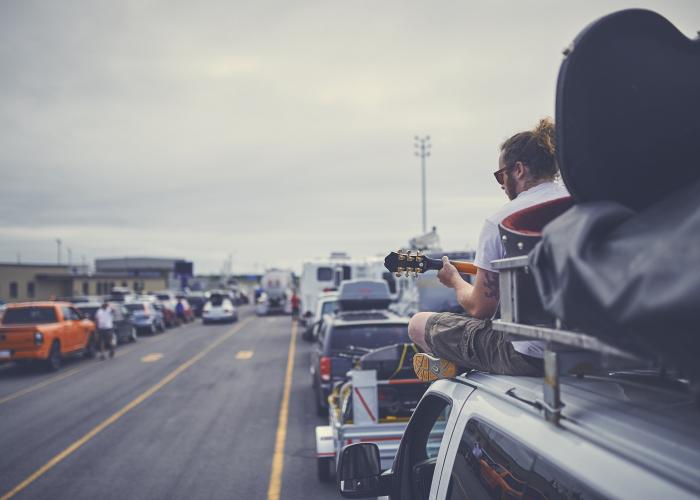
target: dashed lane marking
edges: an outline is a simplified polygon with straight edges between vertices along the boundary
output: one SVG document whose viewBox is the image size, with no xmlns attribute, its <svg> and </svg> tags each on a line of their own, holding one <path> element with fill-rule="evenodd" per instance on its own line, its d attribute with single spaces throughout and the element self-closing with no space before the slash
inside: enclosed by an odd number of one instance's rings
<svg viewBox="0 0 700 500">
<path fill-rule="evenodd" d="M 240 351 L 236 354 L 235 358 L 241 360 L 247 360 L 252 358 L 254 354 L 254 351 Z"/>
<path fill-rule="evenodd" d="M 51 459 L 45 464 L 11 490 L 2 496 L 0 500 L 7 500 L 13 497 L 25 489 L 46 473 L 97 435 L 114 423 L 131 410 L 135 408 L 152 396 L 186 370 L 199 361 L 211 351 L 227 340 L 254 318 L 248 318 L 240 323 L 179 366 L 154 385 L 142 393 L 125 406 L 109 417 Z"/>
<path fill-rule="evenodd" d="M 163 357 L 163 353 L 154 353 L 143 356 L 140 360 L 145 363 L 155 362 L 159 360 Z"/>
<path fill-rule="evenodd" d="M 286 437 L 290 394 L 295 356 L 297 329 L 297 324 L 295 320 L 292 324 L 291 334 L 282 400 L 279 413 L 278 425 L 276 434 L 275 447 L 272 463 L 272 468 L 269 482 L 268 493 L 268 500 L 279 500 L 280 495 L 284 462 L 284 452 Z"/>
</svg>

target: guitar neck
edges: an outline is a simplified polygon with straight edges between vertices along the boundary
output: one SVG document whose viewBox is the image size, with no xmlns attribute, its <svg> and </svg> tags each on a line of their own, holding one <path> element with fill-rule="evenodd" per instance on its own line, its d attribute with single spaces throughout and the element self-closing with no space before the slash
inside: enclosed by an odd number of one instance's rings
<svg viewBox="0 0 700 500">
<path fill-rule="evenodd" d="M 476 275 L 478 269 L 472 262 L 460 261 L 450 261 L 451 264 L 455 266 L 460 273 L 468 274 L 472 275 Z M 443 266 L 442 260 L 434 259 L 427 259 L 428 263 L 427 268 L 439 271 Z"/>
</svg>

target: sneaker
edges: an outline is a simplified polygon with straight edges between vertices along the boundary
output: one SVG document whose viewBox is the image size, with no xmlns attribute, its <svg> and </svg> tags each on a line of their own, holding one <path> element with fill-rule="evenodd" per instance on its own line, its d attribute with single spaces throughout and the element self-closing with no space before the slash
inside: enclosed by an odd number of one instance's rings
<svg viewBox="0 0 700 500">
<path fill-rule="evenodd" d="M 438 358 L 425 353 L 416 353 L 413 359 L 413 366 L 416 376 L 421 380 L 425 382 L 431 382 L 439 379 L 450 378 L 457 375 L 457 366 L 453 363 L 447 360 Z"/>
<path fill-rule="evenodd" d="M 110 359 L 114 357 L 115 353 L 115 351 L 114 350 L 110 350 L 110 351 L 109 355 Z"/>
</svg>

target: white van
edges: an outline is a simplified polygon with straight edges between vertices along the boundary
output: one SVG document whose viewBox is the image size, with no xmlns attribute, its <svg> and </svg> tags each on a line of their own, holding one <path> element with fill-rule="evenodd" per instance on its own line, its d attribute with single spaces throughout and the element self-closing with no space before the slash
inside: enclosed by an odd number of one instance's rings
<svg viewBox="0 0 700 500">
<path fill-rule="evenodd" d="M 384 268 L 383 257 L 371 257 L 354 260 L 345 252 L 334 252 L 327 258 L 321 258 L 305 262 L 302 268 L 302 272 L 299 284 L 301 303 L 301 319 L 311 318 L 316 310 L 318 297 L 324 292 L 337 290 L 343 281 L 359 279 L 374 280 L 387 280 L 392 298 L 396 299 L 396 282 L 393 275 Z"/>
<path fill-rule="evenodd" d="M 349 255 L 344 252 L 334 252 L 327 258 L 321 258 L 303 263 L 299 287 L 301 302 L 301 318 L 313 316 L 316 309 L 318 297 L 323 292 L 336 290 L 342 281 L 355 278 L 354 269 L 358 263 L 352 261 Z"/>
</svg>

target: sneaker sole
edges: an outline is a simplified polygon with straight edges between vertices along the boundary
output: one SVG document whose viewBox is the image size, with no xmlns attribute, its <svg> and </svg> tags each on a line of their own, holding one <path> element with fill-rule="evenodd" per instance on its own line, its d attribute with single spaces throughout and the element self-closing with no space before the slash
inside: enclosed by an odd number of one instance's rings
<svg viewBox="0 0 700 500">
<path fill-rule="evenodd" d="M 413 367 L 417 377 L 424 382 L 431 382 L 440 379 L 456 377 L 458 371 L 455 364 L 446 360 L 426 355 L 422 353 L 414 355 L 413 362 Z"/>
</svg>

